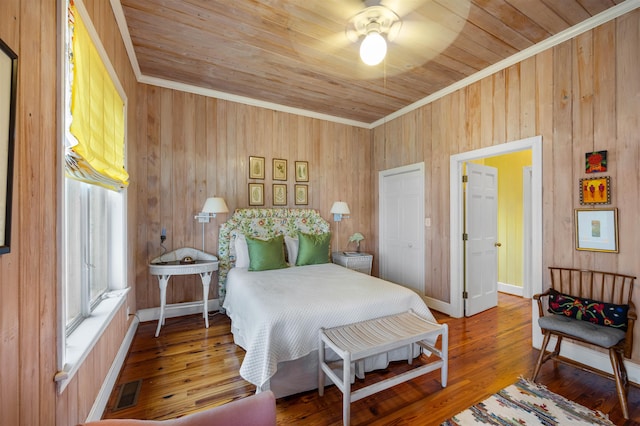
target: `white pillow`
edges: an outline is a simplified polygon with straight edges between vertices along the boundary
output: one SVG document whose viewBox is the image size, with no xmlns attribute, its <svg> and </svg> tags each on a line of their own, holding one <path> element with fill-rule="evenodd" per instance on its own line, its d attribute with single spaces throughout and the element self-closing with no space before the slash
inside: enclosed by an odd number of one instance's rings
<svg viewBox="0 0 640 426">
<path fill-rule="evenodd" d="M 241 234 L 237 234 L 235 242 L 236 262 L 234 267 L 241 268 L 248 268 L 250 264 L 249 252 L 247 244 L 245 237 Z"/>
<path fill-rule="evenodd" d="M 295 266 L 298 253 L 298 244 L 299 242 L 297 238 L 293 238 L 286 235 L 284 239 L 288 257 L 288 262 L 290 266 Z"/>
</svg>

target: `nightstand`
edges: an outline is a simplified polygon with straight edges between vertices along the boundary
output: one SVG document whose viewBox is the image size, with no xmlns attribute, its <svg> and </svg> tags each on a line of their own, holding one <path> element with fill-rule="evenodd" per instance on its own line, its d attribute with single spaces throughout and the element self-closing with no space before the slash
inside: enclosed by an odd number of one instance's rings
<svg viewBox="0 0 640 426">
<path fill-rule="evenodd" d="M 346 252 L 341 251 L 332 253 L 332 259 L 333 263 L 337 264 L 350 269 L 370 275 L 371 275 L 371 271 L 373 256 L 372 254 L 355 252 Z"/>
</svg>

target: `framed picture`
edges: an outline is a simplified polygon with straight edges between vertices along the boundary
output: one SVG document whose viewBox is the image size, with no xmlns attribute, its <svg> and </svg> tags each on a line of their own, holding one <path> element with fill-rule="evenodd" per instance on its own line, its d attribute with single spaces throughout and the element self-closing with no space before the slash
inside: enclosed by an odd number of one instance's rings
<svg viewBox="0 0 640 426">
<path fill-rule="evenodd" d="M 618 252 L 617 208 L 612 208 L 608 209 L 575 209 L 576 242 L 576 250 L 581 250 L 603 252 Z"/>
<path fill-rule="evenodd" d="M 273 206 L 283 206 L 287 205 L 287 184 L 273 184 Z"/>
<path fill-rule="evenodd" d="M 260 183 L 249 183 L 249 206 L 260 206 L 264 205 L 264 184 Z"/>
<path fill-rule="evenodd" d="M 588 153 L 585 154 L 585 172 L 590 173 L 607 172 L 607 150 L 604 151 L 600 151 Z"/>
<path fill-rule="evenodd" d="M 12 201 L 13 183 L 14 155 L 16 110 L 17 74 L 17 56 L 0 38 L 0 254 L 9 253 L 10 249 Z"/>
<path fill-rule="evenodd" d="M 601 204 L 611 204 L 611 199 L 610 176 L 603 176 L 605 177 L 593 178 L 586 178 L 580 179 L 580 205 Z"/>
<path fill-rule="evenodd" d="M 265 158 L 263 157 L 249 156 L 249 179 L 265 179 Z"/>
<path fill-rule="evenodd" d="M 294 189 L 295 195 L 295 205 L 307 205 L 308 203 L 308 185 L 300 184 L 296 184 Z"/>
<path fill-rule="evenodd" d="M 273 180 L 283 181 L 287 181 L 287 160 L 281 159 L 277 159 L 273 158 Z"/>
<path fill-rule="evenodd" d="M 306 161 L 296 161 L 295 164 L 295 181 L 298 182 L 308 182 L 309 180 L 308 162 Z"/>
</svg>

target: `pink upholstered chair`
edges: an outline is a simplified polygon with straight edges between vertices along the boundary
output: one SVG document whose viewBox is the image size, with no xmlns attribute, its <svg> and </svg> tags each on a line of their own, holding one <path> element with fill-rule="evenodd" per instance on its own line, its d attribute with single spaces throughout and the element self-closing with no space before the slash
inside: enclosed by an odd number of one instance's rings
<svg viewBox="0 0 640 426">
<path fill-rule="evenodd" d="M 276 407 L 274 394 L 270 391 L 266 391 L 200 412 L 173 419 L 159 421 L 149 420 L 121 419 L 108 419 L 86 423 L 83 426 L 209 426 L 223 425 L 246 426 L 276 426 Z"/>
</svg>

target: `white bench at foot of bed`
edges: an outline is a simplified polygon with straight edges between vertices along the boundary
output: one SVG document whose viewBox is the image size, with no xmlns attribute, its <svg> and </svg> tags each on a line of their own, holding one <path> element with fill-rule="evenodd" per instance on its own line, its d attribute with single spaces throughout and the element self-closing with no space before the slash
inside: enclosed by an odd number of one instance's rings
<svg viewBox="0 0 640 426">
<path fill-rule="evenodd" d="M 430 322 L 411 311 L 403 313 L 333 328 L 320 330 L 318 385 L 320 397 L 324 394 L 325 373 L 343 393 L 343 421 L 345 426 L 350 423 L 350 403 L 437 369 L 441 369 L 441 383 L 443 388 L 447 386 L 448 347 L 448 325 Z M 355 364 L 357 375 L 364 377 L 362 363 L 365 358 L 384 353 L 408 345 L 408 363 L 412 364 L 413 344 L 417 344 L 424 350 L 436 355 L 439 359 L 406 372 L 351 392 L 351 363 Z M 325 346 L 330 347 L 343 361 L 343 375 L 342 380 L 325 361 Z M 442 336 L 441 350 L 435 347 L 438 336 Z M 425 339 L 433 340 L 434 345 L 428 344 Z"/>
</svg>

